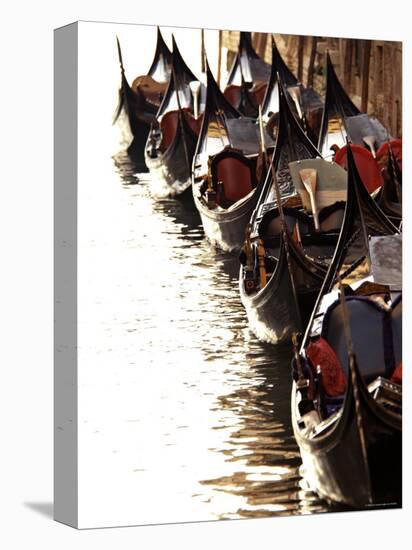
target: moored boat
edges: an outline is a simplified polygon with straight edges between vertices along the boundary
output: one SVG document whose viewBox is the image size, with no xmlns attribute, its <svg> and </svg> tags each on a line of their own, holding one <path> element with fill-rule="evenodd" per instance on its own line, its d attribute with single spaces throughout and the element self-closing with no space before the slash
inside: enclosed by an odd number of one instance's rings
<svg viewBox="0 0 412 550">
<path fill-rule="evenodd" d="M 401 237 L 391 222 L 372 200 L 361 182 L 350 148 L 348 154 L 348 193 L 344 220 L 335 253 L 322 286 L 302 343 L 295 341 L 295 357 L 293 361 L 292 418 L 293 430 L 301 452 L 305 475 L 312 489 L 324 498 L 355 507 L 371 507 L 383 504 L 401 505 L 402 426 L 402 409 L 401 366 L 402 358 Z"/>
<path fill-rule="evenodd" d="M 348 139 L 354 144 L 368 148 L 373 154 L 387 138 L 387 131 L 377 119 L 360 112 L 344 89 L 337 76 L 330 57 L 329 52 L 326 56 L 326 93 L 318 143 L 318 148 L 325 160 L 332 160 L 336 152 L 345 145 Z"/>
<path fill-rule="evenodd" d="M 245 116 L 257 117 L 258 108 L 263 100 L 271 70 L 270 65 L 260 58 L 253 48 L 251 38 L 251 33 L 241 31 L 240 36 L 238 50 L 229 73 L 228 80 L 224 92 L 224 96 L 239 112 Z"/>
<path fill-rule="evenodd" d="M 165 95 L 150 129 L 145 150 L 146 163 L 152 175 L 150 183 L 152 193 L 156 198 L 176 197 L 188 191 L 191 185 L 192 162 L 200 130 L 205 99 L 205 87 L 196 77 L 187 66 L 183 59 L 173 37 L 172 70 L 172 75 Z"/>
<path fill-rule="evenodd" d="M 205 232 L 211 243 L 228 252 L 239 250 L 244 242 L 245 230 L 257 201 L 263 182 L 263 171 L 260 165 L 261 158 L 259 154 L 260 149 L 259 126 L 254 119 L 242 116 L 226 99 L 218 88 L 209 67 L 207 67 L 207 90 L 206 105 L 199 139 L 194 159 L 193 176 L 193 194 L 195 204 L 200 214 Z M 274 144 L 267 134 L 267 142 Z"/>
<path fill-rule="evenodd" d="M 279 91 L 279 124 L 275 149 L 272 160 L 272 170 L 268 172 L 257 206 L 253 214 L 242 254 L 239 282 L 241 299 L 247 313 L 250 327 L 259 339 L 271 343 L 287 342 L 295 330 L 305 322 L 309 316 L 327 270 L 328 261 L 332 257 L 341 223 L 343 207 L 342 196 L 331 193 L 326 206 L 317 213 L 315 226 L 314 216 L 305 211 L 292 174 L 294 164 L 299 179 L 300 162 L 312 162 L 311 166 L 305 165 L 305 169 L 323 181 L 335 184 L 340 189 L 345 186 L 346 174 L 340 167 L 326 163 L 321 159 L 318 151 L 307 137 L 292 112 L 281 85 Z"/>
<path fill-rule="evenodd" d="M 320 122 L 323 110 L 323 102 L 319 94 L 310 87 L 304 87 L 298 80 L 286 64 L 282 57 L 272 35 L 272 56 L 271 71 L 262 103 L 262 113 L 264 120 L 268 122 L 269 126 L 276 127 L 279 110 L 279 104 L 278 79 L 280 79 L 289 96 L 294 113 L 308 137 L 315 143 L 319 132 Z"/>
<path fill-rule="evenodd" d="M 140 172 L 147 172 L 144 156 L 144 150 L 151 124 L 155 117 L 166 90 L 170 78 L 171 62 L 171 53 L 166 44 L 158 26 L 156 49 L 152 63 L 147 74 L 134 79 L 131 86 L 126 78 L 119 39 L 117 38 L 118 53 L 121 72 L 121 82 L 118 105 L 113 120 L 113 124 L 117 121 L 124 110 L 132 138 L 127 149 L 128 153 L 135 163 L 137 168 Z"/>
</svg>

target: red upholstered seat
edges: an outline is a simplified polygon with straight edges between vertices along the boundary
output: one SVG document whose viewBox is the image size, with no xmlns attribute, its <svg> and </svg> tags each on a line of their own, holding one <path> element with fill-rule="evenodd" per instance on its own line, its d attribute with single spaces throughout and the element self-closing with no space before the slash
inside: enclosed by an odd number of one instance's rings
<svg viewBox="0 0 412 550">
<path fill-rule="evenodd" d="M 392 152 L 399 167 L 402 171 L 402 140 L 399 139 L 395 139 L 390 141 Z M 388 161 L 389 149 L 388 142 L 384 142 L 378 150 L 376 154 L 378 164 L 383 168 L 386 167 Z"/>
<path fill-rule="evenodd" d="M 224 197 L 226 201 L 233 204 L 247 195 L 253 190 L 253 181 L 250 167 L 239 159 L 230 156 L 219 159 L 216 165 L 216 173 L 217 181 L 223 182 Z"/>
<path fill-rule="evenodd" d="M 345 374 L 336 353 L 325 339 L 320 337 L 320 338 L 310 343 L 306 350 L 307 355 L 315 369 L 319 364 L 321 371 L 323 384 L 326 395 L 333 397 L 341 395 L 346 391 L 346 379 Z"/>
<path fill-rule="evenodd" d="M 176 110 L 165 113 L 162 118 L 160 123 L 160 127 L 162 135 L 161 150 L 164 151 L 168 148 L 173 141 L 179 124 L 179 112 Z M 181 109 L 185 120 L 194 133 L 198 135 L 200 131 L 203 115 L 202 113 L 196 120 L 188 108 Z"/>
<path fill-rule="evenodd" d="M 232 85 L 227 86 L 224 91 L 224 96 L 231 105 L 237 109 L 239 106 L 241 99 L 241 89 L 239 86 L 231 84 Z"/>
<path fill-rule="evenodd" d="M 369 150 L 359 145 L 351 145 L 352 151 L 357 169 L 362 180 L 369 193 L 371 193 L 383 185 L 383 179 L 377 162 Z M 338 150 L 335 157 L 335 162 L 346 169 L 347 169 L 347 145 Z"/>
<path fill-rule="evenodd" d="M 178 111 L 170 111 L 163 116 L 160 123 L 161 134 L 162 134 L 161 150 L 166 150 L 170 145 L 173 142 L 179 122 Z"/>
<path fill-rule="evenodd" d="M 199 115 L 197 119 L 196 120 L 190 111 L 184 111 L 184 115 L 185 119 L 192 130 L 196 135 L 199 135 L 201 128 L 203 117 L 203 113 Z"/>
<path fill-rule="evenodd" d="M 267 84 L 263 82 L 257 82 L 250 91 L 250 94 L 253 99 L 254 102 L 257 106 L 263 103 L 267 87 Z"/>
<path fill-rule="evenodd" d="M 396 367 L 394 372 L 391 377 L 391 381 L 401 385 L 402 383 L 402 362 L 396 366 Z"/>
<path fill-rule="evenodd" d="M 180 123 L 179 120 L 179 111 L 170 111 L 165 114 L 160 122 L 160 129 L 162 133 L 162 141 L 160 145 L 160 150 L 165 151 L 173 141 L 176 134 L 176 131 Z M 189 109 L 186 108 L 182 110 L 185 120 L 196 135 L 199 135 L 200 129 L 202 125 L 203 113 L 196 120 Z"/>
</svg>

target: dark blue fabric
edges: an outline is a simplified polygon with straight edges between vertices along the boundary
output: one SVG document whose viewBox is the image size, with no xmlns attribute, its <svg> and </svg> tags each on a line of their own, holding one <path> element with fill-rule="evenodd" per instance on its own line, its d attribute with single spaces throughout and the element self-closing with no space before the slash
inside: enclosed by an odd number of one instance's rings
<svg viewBox="0 0 412 550">
<path fill-rule="evenodd" d="M 366 297 L 350 296 L 345 298 L 349 315 L 352 344 L 360 371 L 367 384 L 379 376 L 383 376 L 389 378 L 393 371 L 393 350 L 388 340 L 392 337 L 387 334 L 388 314 L 375 302 Z M 342 306 L 338 300 L 326 310 L 323 322 L 321 336 L 327 340 L 337 355 L 346 375 L 348 375 L 348 354 L 342 314 Z"/>
</svg>

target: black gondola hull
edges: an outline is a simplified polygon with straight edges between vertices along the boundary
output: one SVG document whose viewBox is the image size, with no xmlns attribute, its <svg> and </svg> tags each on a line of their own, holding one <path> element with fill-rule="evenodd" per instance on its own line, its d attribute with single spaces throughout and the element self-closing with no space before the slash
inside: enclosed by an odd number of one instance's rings
<svg viewBox="0 0 412 550">
<path fill-rule="evenodd" d="M 294 434 L 300 449 L 304 470 L 304 475 L 312 489 L 324 498 L 356 508 L 369 508 L 381 505 L 401 506 L 402 462 L 402 442 L 401 421 L 379 407 L 367 393 L 366 387 L 361 393 L 361 414 L 367 449 L 367 466 L 363 458 L 353 398 L 347 398 L 337 420 L 317 438 L 306 437 L 298 425 L 296 395 L 296 387 L 294 383 L 292 391 L 292 421 Z"/>
<path fill-rule="evenodd" d="M 217 212 L 208 208 L 198 196 L 197 190 L 194 187 L 194 203 L 200 215 L 205 233 L 211 244 L 227 252 L 234 252 L 240 250 L 245 240 L 245 232 L 258 199 L 258 193 L 255 191 L 231 210 L 224 210 Z"/>
<path fill-rule="evenodd" d="M 191 168 L 196 145 L 196 136 L 183 121 L 178 127 L 173 141 L 169 147 L 163 152 L 156 150 L 154 156 L 152 157 L 150 141 L 150 135 L 145 150 L 145 160 L 151 174 L 150 185 L 151 192 L 154 197 L 159 199 L 176 197 L 190 191 L 191 183 L 191 176 L 192 172 Z"/>
<path fill-rule="evenodd" d="M 250 328 L 260 341 L 275 344 L 289 342 L 294 332 L 302 330 L 301 320 L 303 324 L 308 320 L 319 290 L 321 282 L 315 284 L 311 283 L 305 290 L 301 289 L 296 292 L 299 305 L 299 313 L 297 310 L 286 259 L 284 252 L 280 254 L 280 259 L 275 271 L 272 275 L 264 288 L 251 295 L 246 293 L 244 285 L 243 267 L 240 271 L 239 283 L 241 300 L 247 314 Z"/>
</svg>

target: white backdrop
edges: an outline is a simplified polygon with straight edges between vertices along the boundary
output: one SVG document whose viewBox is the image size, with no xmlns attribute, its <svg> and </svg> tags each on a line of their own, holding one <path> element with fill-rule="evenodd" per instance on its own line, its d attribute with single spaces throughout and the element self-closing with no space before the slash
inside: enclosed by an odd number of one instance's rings
<svg viewBox="0 0 412 550">
<path fill-rule="evenodd" d="M 317 0 L 309 4 L 303 0 L 286 3 L 258 0 L 250 1 L 248 11 L 238 2 L 157 1 L 143 7 L 142 3 L 119 0 L 110 2 L 93 0 L 62 3 L 40 0 L 31 3 L 16 0 L 2 6 L 0 107 L 1 111 L 1 269 L 1 368 L 0 401 L 1 435 L 1 517 L 0 544 L 2 548 L 99 549 L 157 548 L 163 545 L 169 548 L 223 548 L 227 545 L 243 548 L 266 546 L 282 548 L 315 548 L 322 544 L 323 537 L 338 550 L 351 545 L 379 548 L 396 545 L 403 548 L 402 537 L 406 535 L 410 513 L 410 477 L 407 466 L 410 459 L 410 422 L 405 419 L 406 435 L 405 481 L 407 488 L 403 511 L 335 514 L 297 518 L 281 518 L 164 526 L 97 530 L 78 532 L 50 520 L 52 495 L 52 250 L 53 244 L 52 203 L 52 90 L 53 28 L 78 19 L 250 30 L 404 40 L 404 71 L 405 89 L 410 93 L 411 66 L 410 15 L 406 13 L 406 3 L 400 0 L 367 2 L 348 0 L 341 4 Z M 411 163 L 405 154 L 405 202 L 410 203 L 408 184 Z M 405 92 L 403 121 L 411 120 L 410 103 Z M 405 151 L 410 150 L 410 121 L 404 129 Z M 409 278 L 409 255 L 404 267 L 405 285 Z M 410 357 L 411 346 L 406 341 L 405 356 Z M 407 218 L 405 232 L 409 243 L 409 223 Z M 411 381 L 406 367 L 406 389 Z M 410 332 L 408 321 L 403 331 L 407 336 Z M 409 391 L 405 398 L 409 406 Z"/>
</svg>

